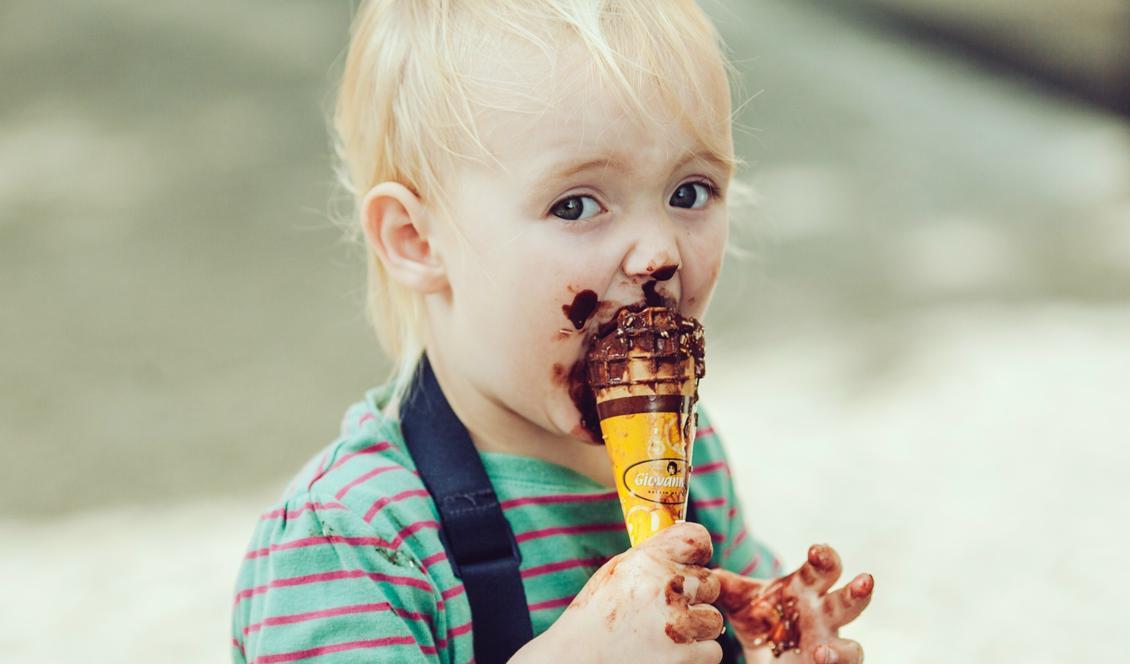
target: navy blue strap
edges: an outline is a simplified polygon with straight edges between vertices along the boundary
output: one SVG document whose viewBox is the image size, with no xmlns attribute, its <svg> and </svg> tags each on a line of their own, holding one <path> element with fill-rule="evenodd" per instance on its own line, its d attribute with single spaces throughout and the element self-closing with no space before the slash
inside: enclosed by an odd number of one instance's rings
<svg viewBox="0 0 1130 664">
<path fill-rule="evenodd" d="M 418 368 L 412 387 L 400 409 L 401 426 L 408 450 L 427 489 L 436 503 L 441 523 L 441 538 L 456 575 L 462 579 L 472 614 L 475 661 L 479 664 L 503 664 L 532 638 L 532 624 L 519 570 L 521 556 L 511 528 L 505 518 L 478 454 L 466 429 L 451 409 L 425 355 Z M 735 664 L 742 649 L 731 634 L 718 638 L 724 653 L 723 664 Z M 687 521 L 699 522 L 693 503 L 688 502 Z"/>
<path fill-rule="evenodd" d="M 418 368 L 413 386 L 400 409 L 401 427 L 407 446 L 424 483 L 439 511 L 442 540 L 455 573 L 463 582 L 472 613 L 475 660 L 479 664 L 503 664 L 532 638 L 532 625 L 519 569 L 521 557 L 514 535 L 503 513 L 470 435 L 450 407 L 425 355 Z"/>
</svg>

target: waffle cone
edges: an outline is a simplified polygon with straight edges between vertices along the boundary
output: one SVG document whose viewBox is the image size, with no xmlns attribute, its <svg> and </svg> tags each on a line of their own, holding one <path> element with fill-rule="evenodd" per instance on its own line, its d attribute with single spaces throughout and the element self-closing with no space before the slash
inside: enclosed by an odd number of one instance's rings
<svg viewBox="0 0 1130 664">
<path fill-rule="evenodd" d="M 595 341 L 587 356 L 589 382 L 598 403 L 629 396 L 683 396 L 693 400 L 696 396 L 698 380 L 704 375 L 703 353 L 704 339 L 701 325 L 692 319 L 686 318 L 667 308 L 651 307 L 639 311 L 621 310 L 606 331 Z"/>
<path fill-rule="evenodd" d="M 693 407 L 697 397 L 697 384 L 704 373 L 702 325 L 665 308 L 655 307 L 637 311 L 621 310 L 610 328 L 595 341 L 587 356 L 589 376 L 606 448 L 613 466 L 619 495 L 631 543 L 635 545 L 685 517 L 694 429 Z"/>
</svg>

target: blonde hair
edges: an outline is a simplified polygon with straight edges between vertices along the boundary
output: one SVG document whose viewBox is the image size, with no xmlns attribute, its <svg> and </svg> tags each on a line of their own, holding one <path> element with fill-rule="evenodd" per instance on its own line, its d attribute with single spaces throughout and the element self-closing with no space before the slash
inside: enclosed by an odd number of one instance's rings
<svg viewBox="0 0 1130 664">
<path fill-rule="evenodd" d="M 360 204 L 369 190 L 382 181 L 396 181 L 407 187 L 444 216 L 443 176 L 455 159 L 489 155 L 478 136 L 473 117 L 475 105 L 492 99 L 490 82 L 473 70 L 479 60 L 509 38 L 528 43 L 552 60 L 561 33 L 582 44 L 602 82 L 621 94 L 627 111 L 644 119 L 653 113 L 640 97 L 645 89 L 658 91 L 666 109 L 672 109 L 710 150 L 735 162 L 729 142 L 730 101 L 727 96 L 724 118 L 704 117 L 703 104 L 735 71 L 723 53 L 723 45 L 712 23 L 692 0 L 364 0 L 355 15 L 332 123 L 339 181 L 355 202 L 350 224 L 359 237 L 364 212 Z M 422 352 L 426 321 L 421 296 L 391 280 L 373 249 L 368 249 L 367 315 L 381 345 L 393 361 L 394 396 L 403 396 Z"/>
</svg>

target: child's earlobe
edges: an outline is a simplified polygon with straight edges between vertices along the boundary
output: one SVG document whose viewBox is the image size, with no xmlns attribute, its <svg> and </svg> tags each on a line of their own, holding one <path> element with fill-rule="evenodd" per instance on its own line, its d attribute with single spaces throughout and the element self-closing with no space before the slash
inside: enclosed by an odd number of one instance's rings
<svg viewBox="0 0 1130 664">
<path fill-rule="evenodd" d="M 443 263 L 431 240 L 428 211 L 414 192 L 398 182 L 382 182 L 371 189 L 363 201 L 361 209 L 363 227 L 366 241 L 393 280 L 417 292 L 428 293 L 436 292 L 446 287 L 447 281 Z"/>
</svg>

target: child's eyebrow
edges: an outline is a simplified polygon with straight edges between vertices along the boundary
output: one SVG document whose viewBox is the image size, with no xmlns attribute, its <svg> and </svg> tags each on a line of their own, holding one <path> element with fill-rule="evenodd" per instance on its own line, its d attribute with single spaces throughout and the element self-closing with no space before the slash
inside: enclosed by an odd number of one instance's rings
<svg viewBox="0 0 1130 664">
<path fill-rule="evenodd" d="M 564 161 L 549 168 L 536 179 L 543 182 L 555 182 L 567 179 L 590 170 L 597 169 L 606 170 L 611 169 L 631 173 L 636 170 L 632 164 L 631 160 L 619 155 L 608 155 L 592 158 Z M 672 171 L 680 169 L 692 161 L 704 161 L 715 167 L 719 172 L 727 177 L 732 174 L 734 168 L 732 159 L 728 159 L 710 150 L 701 150 L 688 153 L 671 167 Z"/>
</svg>

